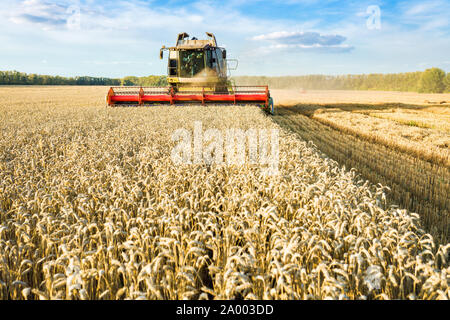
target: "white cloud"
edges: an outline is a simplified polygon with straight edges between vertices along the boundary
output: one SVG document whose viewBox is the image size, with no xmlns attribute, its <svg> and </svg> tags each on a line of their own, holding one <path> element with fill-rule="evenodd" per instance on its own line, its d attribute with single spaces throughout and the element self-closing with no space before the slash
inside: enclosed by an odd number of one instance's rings
<svg viewBox="0 0 450 320">
<path fill-rule="evenodd" d="M 297 32 L 280 31 L 259 35 L 252 38 L 254 40 L 261 41 L 267 40 L 276 43 L 269 46 L 269 48 L 276 49 L 294 48 L 301 49 L 309 49 L 314 50 L 318 49 L 324 52 L 347 52 L 353 50 L 355 47 L 345 44 L 341 44 L 347 39 L 343 36 L 334 34 L 327 35 L 323 35 L 317 32 Z"/>
<path fill-rule="evenodd" d="M 282 31 L 280 32 L 275 32 L 267 34 L 260 35 L 253 38 L 255 40 L 275 40 L 279 42 L 290 43 L 296 43 L 309 46 L 317 44 L 323 46 L 333 45 L 337 45 L 341 43 L 347 39 L 343 36 L 337 35 L 322 35 L 316 32 L 290 32 Z"/>
<path fill-rule="evenodd" d="M 58 26 L 65 25 L 70 17 L 70 13 L 67 11 L 71 4 L 55 3 L 39 0 L 26 0 L 19 4 L 14 11 L 10 13 L 10 21 L 17 24 L 35 24 L 46 30 Z"/>
<path fill-rule="evenodd" d="M 442 5 L 441 1 L 429 1 L 429 2 L 414 4 L 409 5 L 409 6 L 405 13 L 407 15 L 419 15 L 436 12 L 436 9 L 438 9 L 443 6 Z"/>
<path fill-rule="evenodd" d="M 204 17 L 203 17 L 199 15 L 190 15 L 192 16 L 188 16 L 187 19 L 188 20 L 195 23 L 202 23 L 204 21 Z"/>
<path fill-rule="evenodd" d="M 434 0 L 436 1 L 420 2 L 408 2 L 402 5 L 404 15 L 400 15 L 399 22 L 415 26 L 419 30 L 427 32 L 432 31 L 440 31 L 448 32 L 450 24 L 450 2 L 441 0 Z"/>
<path fill-rule="evenodd" d="M 277 45 L 272 45 L 268 47 L 270 48 L 274 48 L 278 49 L 291 48 L 312 49 L 338 49 L 335 51 L 345 51 L 353 49 L 353 47 L 348 45 L 329 45 L 315 44 L 311 45 L 297 44 L 275 44 Z"/>
</svg>

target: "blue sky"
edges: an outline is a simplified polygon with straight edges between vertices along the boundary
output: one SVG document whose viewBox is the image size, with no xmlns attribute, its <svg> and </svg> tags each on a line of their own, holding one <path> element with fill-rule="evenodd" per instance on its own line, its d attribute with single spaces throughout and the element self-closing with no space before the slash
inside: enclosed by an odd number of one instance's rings
<svg viewBox="0 0 450 320">
<path fill-rule="evenodd" d="M 166 62 L 158 59 L 159 49 L 162 45 L 174 45 L 178 33 L 186 32 L 201 39 L 206 31 L 215 33 L 219 44 L 227 48 L 229 57 L 239 59 L 239 66 L 233 75 L 259 75 L 276 76 L 280 75 L 384 73 L 416 71 L 436 66 L 450 73 L 450 0 L 414 1 L 384 1 L 282 0 L 182 1 L 177 0 L 159 1 L 130 0 L 125 1 L 64 0 L 0 0 L 0 70 L 16 70 L 24 72 L 68 76 L 88 76 L 122 77 L 128 75 L 166 74 Z"/>
</svg>

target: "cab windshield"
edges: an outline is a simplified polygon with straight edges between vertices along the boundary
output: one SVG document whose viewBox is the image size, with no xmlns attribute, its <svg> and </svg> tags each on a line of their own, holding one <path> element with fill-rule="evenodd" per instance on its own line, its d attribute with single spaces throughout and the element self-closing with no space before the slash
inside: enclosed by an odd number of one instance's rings
<svg viewBox="0 0 450 320">
<path fill-rule="evenodd" d="M 179 52 L 180 62 L 180 77 L 193 77 L 203 70 L 204 70 L 205 66 L 204 57 L 204 51 L 188 50 L 182 50 Z"/>
</svg>

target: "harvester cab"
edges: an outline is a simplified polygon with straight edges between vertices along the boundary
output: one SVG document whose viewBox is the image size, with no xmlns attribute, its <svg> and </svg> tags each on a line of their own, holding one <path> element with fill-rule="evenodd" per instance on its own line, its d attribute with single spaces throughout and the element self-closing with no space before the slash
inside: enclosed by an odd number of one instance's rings
<svg viewBox="0 0 450 320">
<path fill-rule="evenodd" d="M 160 51 L 160 57 L 162 60 L 164 51 L 169 51 L 167 79 L 170 86 L 173 87 L 175 92 L 184 91 L 191 91 L 196 88 L 200 87 L 204 88 L 206 92 L 226 92 L 228 84 L 227 73 L 226 50 L 217 46 L 216 37 L 211 33 L 206 33 L 209 39 L 205 40 L 199 40 L 194 37 L 190 39 L 188 33 L 182 33 L 178 35 L 176 46 L 168 48 L 163 46 Z"/>
<path fill-rule="evenodd" d="M 108 105 L 112 106 L 129 105 L 174 104 L 196 102 L 204 105 L 208 103 L 221 104 L 256 104 L 269 113 L 273 114 L 274 110 L 273 102 L 269 92 L 268 86 L 234 86 L 228 78 L 228 62 L 226 49 L 218 46 L 214 34 L 206 32 L 207 39 L 199 40 L 194 37 L 190 39 L 188 33 L 179 33 L 175 47 L 167 47 L 163 46 L 160 50 L 160 59 L 164 59 L 164 51 L 168 51 L 167 77 L 168 87 L 111 87 L 106 97 Z"/>
</svg>

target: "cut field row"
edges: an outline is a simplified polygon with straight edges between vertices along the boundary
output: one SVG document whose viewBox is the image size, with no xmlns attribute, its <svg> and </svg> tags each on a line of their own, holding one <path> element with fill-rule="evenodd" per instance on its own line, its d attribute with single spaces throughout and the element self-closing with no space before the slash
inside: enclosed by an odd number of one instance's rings
<svg viewBox="0 0 450 320">
<path fill-rule="evenodd" d="M 282 126 L 290 129 L 295 132 L 304 140 L 314 142 L 318 148 L 329 156 L 348 168 L 356 168 L 363 177 L 375 183 L 380 183 L 392 189 L 388 194 L 393 202 L 414 212 L 420 213 L 425 228 L 431 232 L 438 239 L 448 243 L 449 229 L 449 216 L 450 200 L 448 194 L 450 179 L 450 172 L 448 168 L 422 160 L 410 155 L 392 149 L 388 147 L 336 129 L 322 123 L 302 114 L 297 108 L 279 108 L 274 120 Z"/>
</svg>

